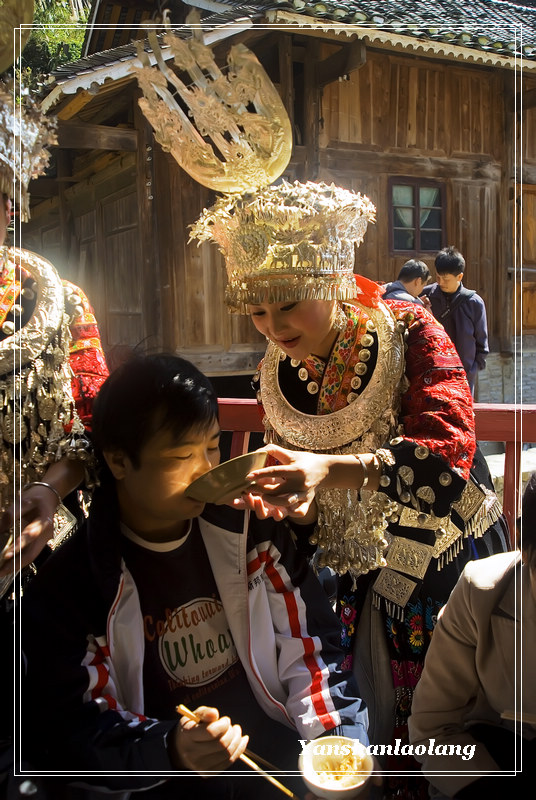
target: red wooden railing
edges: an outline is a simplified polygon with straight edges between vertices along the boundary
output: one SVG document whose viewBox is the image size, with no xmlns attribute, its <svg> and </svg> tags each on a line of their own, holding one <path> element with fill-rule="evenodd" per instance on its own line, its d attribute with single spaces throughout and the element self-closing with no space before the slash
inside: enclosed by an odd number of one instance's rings
<svg viewBox="0 0 536 800">
<path fill-rule="evenodd" d="M 479 441 L 503 442 L 505 446 L 505 456 L 503 505 L 513 539 L 516 519 L 519 513 L 521 474 L 521 454 L 523 442 L 536 442 L 536 405 L 507 405 L 475 404 L 476 436 Z M 231 457 L 246 451 L 250 432 L 259 432 L 263 430 L 260 409 L 254 399 L 230 399 L 219 399 L 220 421 L 223 430 L 234 432 L 231 448 Z"/>
</svg>

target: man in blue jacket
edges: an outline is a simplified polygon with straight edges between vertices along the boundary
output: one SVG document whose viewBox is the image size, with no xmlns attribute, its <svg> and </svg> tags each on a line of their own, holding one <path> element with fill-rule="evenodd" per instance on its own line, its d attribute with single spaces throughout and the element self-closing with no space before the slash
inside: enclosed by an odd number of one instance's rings
<svg viewBox="0 0 536 800">
<path fill-rule="evenodd" d="M 430 299 L 432 313 L 444 327 L 454 344 L 464 366 L 473 396 L 478 371 L 484 369 L 489 351 L 486 311 L 483 299 L 473 290 L 466 289 L 461 282 L 465 268 L 465 261 L 462 255 L 456 248 L 450 246 L 442 249 L 436 256 L 435 263 L 437 282 L 428 286 L 423 289 L 423 296 Z"/>
<path fill-rule="evenodd" d="M 426 305 L 420 297 L 423 290 L 430 278 L 430 273 L 428 268 L 424 262 L 414 259 L 409 259 L 402 267 L 398 275 L 397 280 L 386 284 L 384 288 L 383 300 L 392 299 L 413 302 L 421 306 Z"/>
<path fill-rule="evenodd" d="M 25 755 L 37 769 L 74 772 L 89 777 L 87 783 L 102 790 L 143 791 L 143 800 L 175 797 L 272 799 L 273 786 L 257 778 L 253 789 L 243 776 L 232 777 L 249 736 L 252 750 L 284 770 L 296 770 L 301 741 L 336 732 L 367 742 L 367 712 L 357 693 L 352 674 L 344 667 L 340 625 L 320 584 L 295 546 L 290 523 L 258 518 L 234 507 L 207 505 L 188 496 L 188 485 L 219 462 L 219 429 L 216 398 L 209 381 L 191 363 L 174 356 L 136 357 L 115 370 L 102 387 L 93 409 L 93 438 L 105 462 L 100 487 L 95 491 L 87 523 L 48 560 L 24 596 L 22 635 L 27 667 L 22 728 Z M 177 716 L 176 705 L 184 704 L 194 711 L 200 722 Z"/>
</svg>

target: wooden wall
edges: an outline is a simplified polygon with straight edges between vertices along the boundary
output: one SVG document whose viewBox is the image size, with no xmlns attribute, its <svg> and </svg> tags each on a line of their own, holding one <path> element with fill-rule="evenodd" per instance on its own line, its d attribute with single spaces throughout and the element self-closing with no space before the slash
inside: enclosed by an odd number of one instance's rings
<svg viewBox="0 0 536 800">
<path fill-rule="evenodd" d="M 139 203 L 136 182 L 136 154 L 116 158 L 107 169 L 87 180 L 61 191 L 61 200 L 56 198 L 41 204 L 33 211 L 31 221 L 23 230 L 22 246 L 40 253 L 52 261 L 62 276 L 80 286 L 88 296 L 97 316 L 105 349 L 109 351 L 115 346 L 127 344 L 132 347 L 152 339 L 155 346 L 160 333 L 153 326 L 153 308 L 159 294 L 159 287 L 153 280 L 153 292 L 144 292 L 143 262 L 140 235 Z M 65 206 L 67 218 L 62 226 L 61 206 Z"/>
<path fill-rule="evenodd" d="M 377 223 L 369 231 L 358 253 L 358 269 L 370 278 L 387 281 L 395 278 L 408 255 L 391 253 L 389 245 L 389 200 L 388 181 L 391 176 L 431 179 L 444 184 L 446 204 L 446 243 L 458 247 L 466 259 L 466 284 L 481 293 L 488 309 L 490 331 L 496 347 L 503 333 L 504 319 L 501 309 L 507 287 L 507 264 L 502 263 L 498 232 L 502 226 L 508 227 L 510 209 L 501 204 L 501 163 L 505 152 L 503 76 L 496 70 L 462 66 L 368 50 L 366 65 L 348 75 L 348 79 L 330 84 L 323 91 L 320 169 L 320 177 L 338 182 L 367 194 L 377 206 Z M 433 268 L 434 253 L 420 252 L 415 255 Z"/>
</svg>

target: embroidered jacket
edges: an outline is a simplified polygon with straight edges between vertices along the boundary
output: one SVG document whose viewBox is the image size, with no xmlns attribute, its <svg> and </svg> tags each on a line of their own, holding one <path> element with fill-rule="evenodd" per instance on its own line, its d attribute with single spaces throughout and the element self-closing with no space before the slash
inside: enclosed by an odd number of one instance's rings
<svg viewBox="0 0 536 800">
<path fill-rule="evenodd" d="M 379 452 L 385 465 L 378 493 L 320 489 L 316 496 L 320 506 L 318 542 L 328 563 L 342 574 L 348 571 L 354 578 L 381 565 L 388 568 L 379 572 L 374 589 L 392 612 L 401 614 L 430 566 L 449 564 L 464 546 L 464 535 L 481 536 L 502 512 L 494 494 L 470 476 L 476 449 L 472 399 L 465 373 L 454 346 L 441 325 L 427 310 L 411 302 L 388 300 L 371 309 L 343 302 L 344 319 L 339 323 L 340 332 L 327 363 L 312 355 L 297 365 L 271 344 L 260 369 L 260 401 L 264 408 L 268 438 L 297 449 L 333 452 Z M 385 531 L 393 535 L 395 540 L 384 540 Z"/>
<path fill-rule="evenodd" d="M 0 281 L 0 411 L 2 434 L 0 441 L 0 469 L 8 479 L 0 487 L 0 509 L 10 502 L 9 488 L 14 478 L 23 484 L 40 478 L 48 464 L 70 453 L 76 456 L 91 449 L 84 431 L 90 428 L 92 402 L 108 373 L 97 324 L 91 307 L 83 292 L 72 284 L 61 280 L 52 264 L 35 253 L 17 248 L 6 248 L 4 269 Z"/>
<path fill-rule="evenodd" d="M 128 773 L 121 778 L 101 778 L 104 786 L 122 788 L 158 783 L 160 774 L 174 774 L 166 749 L 166 735 L 178 721 L 147 719 L 144 714 L 143 668 L 144 650 L 143 624 L 136 587 L 122 558 L 115 490 L 103 486 L 96 490 L 88 523 L 54 553 L 35 578 L 23 599 L 23 647 L 28 666 L 25 692 L 26 749 L 36 765 L 82 772 Z M 269 717 L 296 729 L 296 738 L 311 739 L 330 731 L 367 741 L 367 711 L 356 695 L 353 675 L 341 667 L 344 655 L 339 645 L 340 626 L 321 587 L 304 560 L 297 552 L 286 525 L 256 518 L 229 508 L 208 506 L 198 521 L 237 651 L 258 704 Z M 141 772 L 145 780 L 132 777 Z"/>
</svg>

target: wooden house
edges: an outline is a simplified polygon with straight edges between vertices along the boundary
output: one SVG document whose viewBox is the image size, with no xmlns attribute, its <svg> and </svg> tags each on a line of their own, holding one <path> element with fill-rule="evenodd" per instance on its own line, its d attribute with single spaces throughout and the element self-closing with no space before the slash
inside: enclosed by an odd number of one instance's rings
<svg viewBox="0 0 536 800">
<path fill-rule="evenodd" d="M 477 290 L 486 301 L 491 345 L 500 375 L 479 399 L 506 402 L 512 389 L 514 337 L 524 331 L 529 343 L 536 327 L 536 9 L 498 0 L 461 0 L 319 3 L 305 1 L 240 3 L 189 0 L 169 3 L 172 26 L 186 37 L 190 32 L 182 25 L 191 6 L 200 6 L 207 41 L 223 64 L 230 45 L 240 40 L 255 52 L 279 90 L 292 121 L 295 147 L 285 178 L 331 182 L 366 193 L 377 206 L 377 218 L 358 251 L 358 272 L 379 281 L 392 281 L 407 258 L 421 258 L 432 268 L 435 252 L 447 243 L 457 246 L 466 257 L 466 285 Z M 247 318 L 227 315 L 223 300 L 225 276 L 221 257 L 214 246 L 188 244 L 188 227 L 215 195 L 193 181 L 157 143 L 138 105 L 139 90 L 130 70 L 137 57 L 133 38 L 144 38 L 144 25 L 157 25 L 149 0 L 95 0 L 83 59 L 61 69 L 45 100 L 45 107 L 59 118 L 59 140 L 53 172 L 32 184 L 32 219 L 23 231 L 23 245 L 49 257 L 65 276 L 84 288 L 94 304 L 107 352 L 113 357 L 123 346 L 172 351 L 187 356 L 212 376 L 250 375 L 265 347 Z"/>
</svg>

